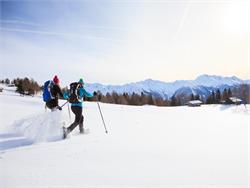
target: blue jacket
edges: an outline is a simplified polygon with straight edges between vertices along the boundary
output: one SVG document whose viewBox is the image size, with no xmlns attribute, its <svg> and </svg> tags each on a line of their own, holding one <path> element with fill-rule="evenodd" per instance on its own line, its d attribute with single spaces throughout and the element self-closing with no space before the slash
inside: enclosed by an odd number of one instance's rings
<svg viewBox="0 0 250 188">
<path fill-rule="evenodd" d="M 80 88 L 79 91 L 79 96 L 80 102 L 75 103 L 71 103 L 71 106 L 77 106 L 82 107 L 83 102 L 83 98 L 84 96 L 89 97 L 93 97 L 93 94 L 87 92 L 84 88 Z M 67 92 L 64 93 L 64 98 L 68 100 L 69 98 L 69 93 Z"/>
</svg>

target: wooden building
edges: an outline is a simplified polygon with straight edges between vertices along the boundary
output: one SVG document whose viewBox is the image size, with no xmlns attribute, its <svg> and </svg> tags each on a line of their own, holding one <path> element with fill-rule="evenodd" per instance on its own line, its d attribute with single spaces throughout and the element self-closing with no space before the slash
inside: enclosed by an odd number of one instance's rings
<svg viewBox="0 0 250 188">
<path fill-rule="evenodd" d="M 235 104 L 238 105 L 242 104 L 243 101 L 240 99 L 236 97 L 230 97 L 229 100 L 231 104 Z"/>
<path fill-rule="evenodd" d="M 188 106 L 192 107 L 196 107 L 201 106 L 202 102 L 203 101 L 197 100 L 192 100 L 188 102 Z"/>
</svg>

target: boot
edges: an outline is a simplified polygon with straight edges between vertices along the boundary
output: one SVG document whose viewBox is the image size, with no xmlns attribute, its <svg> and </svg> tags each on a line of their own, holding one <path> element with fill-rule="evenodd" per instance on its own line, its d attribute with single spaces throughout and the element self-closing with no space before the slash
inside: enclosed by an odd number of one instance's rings
<svg viewBox="0 0 250 188">
<path fill-rule="evenodd" d="M 63 139 L 66 139 L 68 134 L 71 132 L 69 131 L 68 128 L 63 127 Z"/>
<path fill-rule="evenodd" d="M 84 134 L 84 131 L 83 124 L 80 124 L 79 126 L 80 134 Z"/>
</svg>

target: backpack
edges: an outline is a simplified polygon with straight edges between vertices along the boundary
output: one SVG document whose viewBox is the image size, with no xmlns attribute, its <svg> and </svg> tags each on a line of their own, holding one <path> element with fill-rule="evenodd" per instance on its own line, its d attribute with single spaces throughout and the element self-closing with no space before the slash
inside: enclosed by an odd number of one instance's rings
<svg viewBox="0 0 250 188">
<path fill-rule="evenodd" d="M 69 100 L 67 100 L 71 103 L 76 103 L 81 102 L 79 96 L 79 89 L 82 88 L 82 84 L 81 84 L 77 82 L 73 82 L 75 83 L 71 83 L 70 85 L 69 96 Z"/>
<path fill-rule="evenodd" d="M 54 82 L 51 80 L 49 80 L 44 83 L 43 92 L 43 101 L 46 102 L 51 101 L 49 100 L 56 98 L 52 96 L 51 91 L 54 85 Z"/>
</svg>

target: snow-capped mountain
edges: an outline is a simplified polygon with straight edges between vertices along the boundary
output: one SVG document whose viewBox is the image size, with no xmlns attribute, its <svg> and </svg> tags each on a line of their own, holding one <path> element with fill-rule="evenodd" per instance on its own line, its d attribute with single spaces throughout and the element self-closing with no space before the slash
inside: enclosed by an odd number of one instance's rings
<svg viewBox="0 0 250 188">
<path fill-rule="evenodd" d="M 214 76 L 212 76 L 204 74 L 204 75 L 199 76 L 193 81 L 197 84 L 195 85 L 200 85 L 208 87 L 218 87 L 222 85 L 225 85 L 232 86 L 244 83 L 246 82 L 234 76 L 230 77 Z"/>
<path fill-rule="evenodd" d="M 151 94 L 154 96 L 159 96 L 164 98 L 168 98 L 174 95 L 177 95 L 182 93 L 189 94 L 193 93 L 194 94 L 204 95 L 205 97 L 215 89 L 220 89 L 224 88 L 231 87 L 241 84 L 250 84 L 250 80 L 242 80 L 234 76 L 230 77 L 221 77 L 223 76 L 208 75 L 204 74 L 199 76 L 194 80 L 178 80 L 174 82 L 165 82 L 156 80 L 148 79 L 143 81 L 122 85 L 113 85 L 91 84 L 86 84 L 86 88 L 90 91 L 99 91 L 104 94 L 108 93 L 116 92 L 120 94 L 125 93 L 132 94 L 133 92 L 139 94 L 142 92 L 146 94 Z"/>
</svg>

